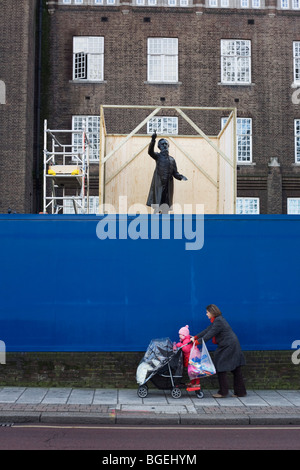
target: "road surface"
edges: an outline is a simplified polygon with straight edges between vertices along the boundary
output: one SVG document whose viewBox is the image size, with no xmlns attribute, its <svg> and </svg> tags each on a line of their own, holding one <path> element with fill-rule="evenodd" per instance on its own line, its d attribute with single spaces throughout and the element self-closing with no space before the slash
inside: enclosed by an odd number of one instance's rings
<svg viewBox="0 0 300 470">
<path fill-rule="evenodd" d="M 205 426 L 119 426 L 115 425 L 109 426 L 90 426 L 36 425 L 16 425 L 10 426 L 0 426 L 0 450 L 103 450 L 102 455 L 107 455 L 107 451 L 121 451 L 128 452 L 134 455 L 134 451 L 142 450 L 147 451 L 172 451 L 172 454 L 188 452 L 206 450 L 261 450 L 281 450 L 300 449 L 300 426 Z"/>
</svg>

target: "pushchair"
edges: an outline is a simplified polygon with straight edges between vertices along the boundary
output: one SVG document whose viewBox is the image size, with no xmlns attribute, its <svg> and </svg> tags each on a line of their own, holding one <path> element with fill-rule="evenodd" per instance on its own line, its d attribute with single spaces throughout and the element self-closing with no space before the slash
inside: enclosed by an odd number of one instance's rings
<svg viewBox="0 0 300 470">
<path fill-rule="evenodd" d="M 174 398 L 180 398 L 182 394 L 181 389 L 186 387 L 181 381 L 183 374 L 183 365 L 182 348 L 178 348 L 174 352 L 173 345 L 169 338 L 163 338 L 161 339 L 153 339 L 150 343 L 145 354 L 138 367 L 136 373 L 136 379 L 139 386 L 137 392 L 138 396 L 141 398 L 145 398 L 148 394 L 148 387 L 147 383 L 149 380 L 153 383 L 155 387 L 161 390 L 171 390 L 171 396 Z M 203 398 L 203 393 L 200 388 L 195 391 L 197 398 Z"/>
</svg>

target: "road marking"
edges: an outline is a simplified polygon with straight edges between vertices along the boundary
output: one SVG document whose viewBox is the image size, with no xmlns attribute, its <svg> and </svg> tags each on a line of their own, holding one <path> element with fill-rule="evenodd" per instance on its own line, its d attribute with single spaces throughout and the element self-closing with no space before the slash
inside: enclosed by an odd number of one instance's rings
<svg viewBox="0 0 300 470">
<path fill-rule="evenodd" d="M 238 426 L 217 426 L 213 425 L 209 426 L 196 426 L 192 425 L 188 427 L 179 425 L 175 427 L 173 426 L 155 426 L 151 425 L 147 426 L 121 426 L 113 425 L 109 426 L 93 425 L 92 426 L 86 425 L 60 425 L 18 424 L 14 424 L 13 427 L 16 428 L 25 428 L 68 429 L 87 429 L 120 430 L 151 430 L 155 429 L 168 430 L 225 430 L 300 430 L 300 426 L 288 426 L 284 425 L 280 426 L 254 426 L 250 425 Z"/>
</svg>

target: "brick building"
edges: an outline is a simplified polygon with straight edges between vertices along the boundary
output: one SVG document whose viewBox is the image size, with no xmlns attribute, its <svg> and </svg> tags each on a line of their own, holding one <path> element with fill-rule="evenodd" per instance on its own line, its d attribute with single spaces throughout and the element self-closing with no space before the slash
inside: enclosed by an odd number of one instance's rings
<svg viewBox="0 0 300 470">
<path fill-rule="evenodd" d="M 238 117 L 237 134 L 238 156 L 237 179 L 238 212 L 255 213 L 291 213 L 300 211 L 300 91 L 298 95 L 300 84 L 300 0 L 204 0 L 200 3 L 192 0 L 53 0 L 47 2 L 48 8 L 44 25 L 44 53 L 48 60 L 44 76 L 43 98 L 47 95 L 48 101 L 43 113 L 52 129 L 80 129 L 85 118 L 95 147 L 92 157 L 90 183 L 90 194 L 97 200 L 98 184 L 99 104 L 170 106 L 236 107 Z M 179 118 L 166 110 L 143 131 L 151 133 L 152 128 L 161 128 L 166 132 L 184 134 L 190 132 Z M 117 133 L 129 133 L 135 120 L 144 117 L 130 114 L 110 117 L 110 129 Z M 208 134 L 214 134 L 224 122 L 221 114 L 197 123 Z M 23 194 L 31 192 L 30 174 L 25 174 L 27 164 L 22 177 Z M 9 178 L 18 178 L 15 164 Z M 32 106 L 32 87 L 26 96 Z M 15 145 L 8 145 L 7 152 L 14 153 Z M 34 0 L 28 3 L 33 12 Z M 7 192 L 1 189 L 2 201 Z M 1 205 L 2 212 L 9 202 Z M 17 52 L 13 58 L 18 62 Z M 28 204 L 24 210 L 31 210 Z M 18 8 L 17 16 L 22 16 Z"/>
<path fill-rule="evenodd" d="M 35 169 L 35 75 L 36 69 L 35 65 L 36 25 L 36 0 L 19 0 L 15 2 L 8 0 L 2 0 L 0 7 L 0 21 L 1 25 L 0 32 L 0 212 L 5 213 L 9 211 L 21 213 L 29 213 L 35 211 L 35 200 L 33 176 Z"/>
<path fill-rule="evenodd" d="M 238 159 L 237 182 L 238 210 L 265 213 L 285 213 L 299 210 L 300 191 L 300 110 L 297 89 L 300 84 L 300 5 L 298 0 L 243 0 L 206 0 L 202 4 L 189 0 L 135 0 L 123 2 L 119 0 L 59 0 L 49 3 L 51 23 L 51 122 L 54 127 L 68 128 L 78 124 L 82 116 L 87 116 L 90 121 L 99 114 L 99 104 L 135 105 L 139 104 L 175 106 L 206 106 L 211 107 L 236 106 L 238 115 Z M 222 116 L 218 116 L 217 121 L 200 123 L 208 134 L 221 124 Z M 128 118 L 122 127 L 119 120 L 116 132 L 127 132 Z M 183 124 L 175 119 L 175 132 L 184 133 Z M 97 195 L 97 172 L 95 168 L 92 187 Z M 172 120 L 165 118 L 161 122 L 166 124 Z"/>
</svg>

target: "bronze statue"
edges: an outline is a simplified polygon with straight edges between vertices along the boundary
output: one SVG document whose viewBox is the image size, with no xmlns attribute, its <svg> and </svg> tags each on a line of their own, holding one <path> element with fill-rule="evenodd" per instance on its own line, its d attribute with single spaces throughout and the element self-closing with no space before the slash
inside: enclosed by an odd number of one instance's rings
<svg viewBox="0 0 300 470">
<path fill-rule="evenodd" d="M 170 209 L 173 204 L 173 195 L 174 187 L 173 178 L 184 181 L 188 181 L 186 177 L 178 173 L 175 159 L 169 155 L 169 144 L 167 140 L 163 138 L 158 141 L 158 148 L 160 149 L 160 153 L 155 153 L 154 148 L 157 136 L 155 132 L 152 136 L 150 144 L 149 143 L 148 153 L 156 162 L 156 167 L 154 172 L 150 189 L 147 201 L 147 206 L 155 206 L 156 212 L 158 207 L 164 205 Z"/>
</svg>

